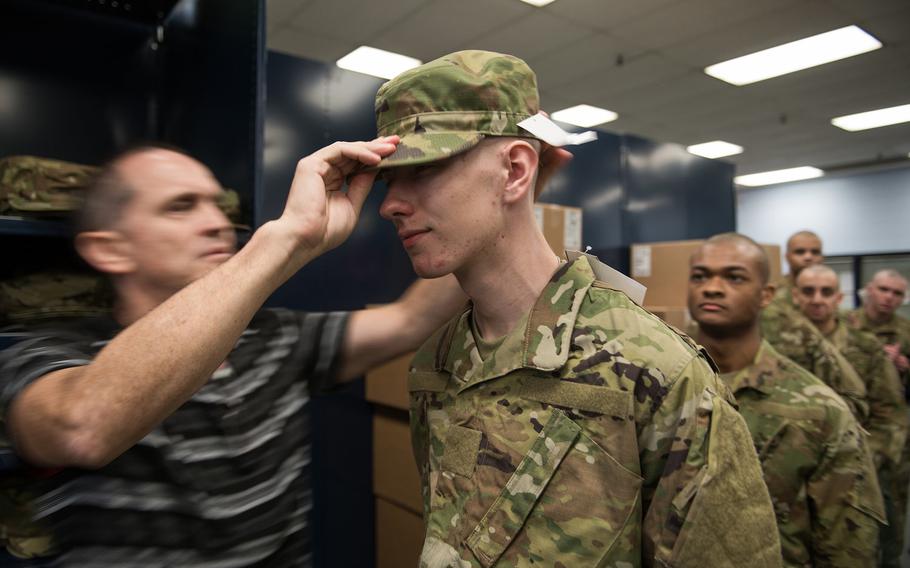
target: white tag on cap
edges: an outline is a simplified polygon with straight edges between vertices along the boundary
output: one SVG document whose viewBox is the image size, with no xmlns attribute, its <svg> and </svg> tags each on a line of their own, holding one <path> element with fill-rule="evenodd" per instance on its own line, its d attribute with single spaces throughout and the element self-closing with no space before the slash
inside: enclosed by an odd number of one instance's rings
<svg viewBox="0 0 910 568">
<path fill-rule="evenodd" d="M 586 131 L 579 133 L 571 133 L 567 132 L 543 114 L 536 114 L 518 123 L 518 126 L 550 145 L 560 147 L 568 145 L 580 145 L 597 139 L 597 133 L 594 131 Z"/>
<path fill-rule="evenodd" d="M 643 285 L 602 262 L 595 256 L 577 251 L 566 250 L 566 255 L 569 261 L 573 262 L 582 256 L 586 257 L 597 279 L 611 287 L 624 293 L 634 302 L 640 306 L 643 304 L 647 288 Z"/>
</svg>

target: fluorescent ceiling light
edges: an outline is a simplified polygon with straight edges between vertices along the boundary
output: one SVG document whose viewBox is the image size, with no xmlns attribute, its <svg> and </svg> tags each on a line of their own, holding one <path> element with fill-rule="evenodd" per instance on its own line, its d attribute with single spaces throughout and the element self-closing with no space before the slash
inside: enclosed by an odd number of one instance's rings
<svg viewBox="0 0 910 568">
<path fill-rule="evenodd" d="M 581 104 L 551 113 L 552 119 L 584 128 L 591 127 L 618 119 L 617 113 L 604 109 L 585 104 Z"/>
<path fill-rule="evenodd" d="M 532 5 L 538 7 L 544 6 L 554 1 L 555 0 L 521 0 L 524 2 Z"/>
<path fill-rule="evenodd" d="M 823 175 L 823 171 L 817 168 L 805 166 L 764 172 L 739 176 L 734 178 L 735 183 L 739 185 L 751 187 L 789 182 L 820 177 Z"/>
<path fill-rule="evenodd" d="M 687 152 L 703 157 L 712 159 L 739 154 L 743 152 L 743 147 L 727 142 L 719 140 L 693 145 L 687 147 Z"/>
<path fill-rule="evenodd" d="M 341 68 L 386 79 L 390 79 L 407 70 L 421 65 L 421 60 L 367 46 L 361 46 L 343 57 L 336 62 L 337 66 Z"/>
<path fill-rule="evenodd" d="M 737 86 L 745 85 L 816 66 L 879 49 L 883 46 L 879 41 L 854 24 L 846 27 L 806 38 L 712 65 L 703 70 L 709 75 Z"/>
<path fill-rule="evenodd" d="M 887 126 L 906 122 L 910 122 L 910 104 L 897 106 L 838 117 L 831 120 L 833 125 L 851 132 Z"/>
</svg>

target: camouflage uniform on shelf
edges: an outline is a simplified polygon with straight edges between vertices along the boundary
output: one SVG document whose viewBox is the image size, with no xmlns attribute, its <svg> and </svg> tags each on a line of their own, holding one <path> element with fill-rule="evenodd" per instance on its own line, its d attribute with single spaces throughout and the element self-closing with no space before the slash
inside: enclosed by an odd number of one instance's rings
<svg viewBox="0 0 910 568">
<path fill-rule="evenodd" d="M 788 309 L 779 303 L 772 303 L 761 312 L 761 334 L 779 353 L 792 360 L 820 379 L 843 397 L 861 424 L 865 423 L 869 415 L 869 407 L 865 382 L 836 347 L 826 340 L 819 330 L 791 305 Z"/>
<path fill-rule="evenodd" d="M 595 280 L 590 263 L 583 257 L 558 269 L 529 313 L 501 342 L 487 344 L 475 338 L 470 308 L 432 336 L 416 354 L 409 377 L 412 439 L 421 476 L 427 532 L 421 559 L 421 567 L 530 566 L 780 566 L 781 557 L 773 511 L 746 425 L 732 405 L 733 399 L 700 349 L 620 293 Z"/>
<path fill-rule="evenodd" d="M 887 529 L 890 538 L 884 541 L 886 545 L 883 550 L 884 566 L 899 566 L 905 539 L 906 512 L 910 489 L 910 436 L 908 436 L 904 444 L 900 459 L 893 468 L 884 472 L 881 482 L 886 499 L 886 506 L 893 507 L 894 526 Z M 899 344 L 901 353 L 910 358 L 910 320 L 895 315 L 890 321 L 880 324 L 873 324 L 867 317 L 862 307 L 847 313 L 845 320 L 847 326 L 876 336 L 880 347 L 886 344 Z M 910 373 L 899 373 L 904 396 L 907 396 Z"/>
<path fill-rule="evenodd" d="M 85 274 L 68 271 L 44 271 L 13 277 L 0 281 L 0 325 L 19 323 L 34 323 L 61 318 L 96 316 L 108 312 L 113 302 L 112 293 L 104 277 L 97 274 Z"/>
<path fill-rule="evenodd" d="M 33 215 L 58 215 L 65 214 L 77 209 L 81 206 L 84 190 L 92 178 L 99 170 L 95 167 L 51 159 L 31 156 L 12 156 L 0 159 L 0 214 Z"/>
<path fill-rule="evenodd" d="M 743 370 L 721 376 L 734 393 L 741 412 L 752 434 L 776 512 L 785 566 L 834 566 L 850 568 L 876 565 L 879 525 L 885 521 L 881 495 L 865 436 L 841 397 L 811 374 L 779 354 L 771 345 L 764 340 L 754 362 Z"/>
</svg>

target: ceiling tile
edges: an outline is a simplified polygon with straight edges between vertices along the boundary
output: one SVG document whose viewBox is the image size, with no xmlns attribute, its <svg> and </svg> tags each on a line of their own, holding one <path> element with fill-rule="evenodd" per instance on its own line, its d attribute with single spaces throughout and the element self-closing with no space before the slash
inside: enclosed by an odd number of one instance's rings
<svg viewBox="0 0 910 568">
<path fill-rule="evenodd" d="M 530 15 L 534 8 L 516 0 L 461 0 L 454 2 L 443 0 L 434 0 L 422 6 L 374 38 L 372 46 L 401 53 L 427 61 L 457 50 L 474 48 L 473 39 L 486 34 L 491 30 L 503 28 L 524 17 Z"/>
<path fill-rule="evenodd" d="M 269 48 L 277 51 L 310 59 L 333 63 L 342 56 L 349 52 L 356 46 L 330 37 L 326 37 L 310 32 L 287 27 L 279 29 L 269 37 Z"/>
<path fill-rule="evenodd" d="M 513 22 L 509 25 L 491 31 L 472 40 L 472 48 L 509 53 L 527 60 L 571 43 L 577 38 L 589 35 L 591 31 L 567 20 L 552 15 L 544 11 L 537 10 L 532 13 Z"/>
<path fill-rule="evenodd" d="M 585 0 L 557 0 L 543 9 L 580 24 L 604 30 L 614 28 L 634 18 L 662 9 L 677 0 L 645 0 L 623 1 Z"/>
<path fill-rule="evenodd" d="M 365 44 L 374 35 L 389 29 L 421 7 L 427 4 L 429 0 L 386 0 L 379 2 L 356 0 L 310 0 L 304 9 L 298 11 L 290 22 L 291 27 L 314 32 L 324 37 L 333 37 L 350 43 Z"/>
<path fill-rule="evenodd" d="M 552 90 L 563 85 L 568 81 L 580 77 L 589 76 L 608 62 L 614 62 L 619 54 L 624 53 L 624 44 L 615 38 L 602 33 L 592 33 L 586 36 L 578 38 L 562 47 L 527 59 L 528 63 L 537 74 L 540 88 L 544 90 Z"/>
<path fill-rule="evenodd" d="M 266 21 L 268 31 L 287 25 L 294 15 L 308 6 L 314 0 L 267 0 L 266 5 Z"/>
<path fill-rule="evenodd" d="M 663 50 L 667 57 L 682 61 L 699 68 L 828 31 L 854 23 L 848 16 L 837 10 L 826 8 L 815 1 L 793 4 L 763 13 L 737 24 L 717 29 L 710 33 L 693 36 L 667 47 Z"/>
<path fill-rule="evenodd" d="M 750 0 L 692 0 L 685 2 L 677 2 L 609 30 L 616 36 L 636 41 L 648 48 L 657 49 L 675 44 L 688 39 L 726 29 L 747 19 L 773 10 L 788 4 L 795 0 L 764 0 L 757 2 Z"/>
</svg>

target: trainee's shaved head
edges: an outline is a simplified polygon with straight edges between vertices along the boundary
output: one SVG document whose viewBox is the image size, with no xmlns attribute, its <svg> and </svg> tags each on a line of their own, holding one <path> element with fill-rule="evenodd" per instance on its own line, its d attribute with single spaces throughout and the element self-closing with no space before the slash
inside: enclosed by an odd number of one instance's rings
<svg viewBox="0 0 910 568">
<path fill-rule="evenodd" d="M 787 242 L 787 249 L 789 250 L 793 248 L 793 243 L 797 240 L 804 237 L 813 239 L 817 240 L 821 243 L 821 239 L 815 232 L 808 230 L 802 230 L 797 232 L 790 236 Z"/>
<path fill-rule="evenodd" d="M 757 272 L 763 286 L 770 280 L 770 263 L 763 247 L 750 238 L 742 234 L 733 232 L 719 234 L 707 239 L 702 246 L 730 244 L 738 247 L 752 257 L 756 264 Z"/>
<path fill-rule="evenodd" d="M 840 290 L 839 279 L 836 272 L 831 268 L 825 265 L 818 264 L 807 267 L 801 271 L 797 278 L 797 283 L 805 276 L 809 277 L 816 276 L 823 276 L 832 278 L 836 284 L 835 288 L 838 292 Z"/>
<path fill-rule="evenodd" d="M 908 279 L 899 272 L 893 269 L 883 269 L 876 272 L 869 284 L 878 280 L 887 279 L 896 279 L 902 282 L 905 287 L 909 286 L 908 285 Z"/>
</svg>

